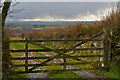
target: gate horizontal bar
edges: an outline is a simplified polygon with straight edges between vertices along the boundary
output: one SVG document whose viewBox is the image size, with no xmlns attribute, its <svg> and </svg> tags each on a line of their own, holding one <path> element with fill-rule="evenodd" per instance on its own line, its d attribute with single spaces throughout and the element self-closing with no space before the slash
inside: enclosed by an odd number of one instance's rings
<svg viewBox="0 0 120 80">
<path fill-rule="evenodd" d="M 31 40 L 33 41 L 28 40 L 28 42 L 60 42 L 69 41 L 67 42 L 72 41 L 102 41 L 102 39 L 80 39 L 78 40 Z M 25 42 L 25 40 L 10 40 L 10 42 Z"/>
<path fill-rule="evenodd" d="M 104 62 L 100 61 L 97 61 L 95 62 L 89 62 L 85 63 L 81 62 L 70 63 L 66 63 L 66 67 L 68 65 L 75 65 L 88 64 L 94 64 L 92 63 L 99 64 Z M 61 66 L 65 64 L 63 63 L 53 63 L 51 64 L 45 64 L 40 66 Z M 12 65 L 15 67 L 25 67 L 25 64 L 18 64 L 16 65 Z M 29 68 L 31 66 L 36 66 L 41 64 L 28 64 Z"/>
<path fill-rule="evenodd" d="M 120 48 L 120 46 L 115 46 L 115 48 Z"/>
<path fill-rule="evenodd" d="M 102 50 L 104 48 L 82 48 L 78 49 L 51 49 L 53 50 L 49 49 L 33 49 L 27 51 L 29 52 L 49 52 L 54 50 L 55 51 L 73 51 L 86 50 Z M 10 50 L 10 52 L 25 52 L 25 50 Z"/>
<path fill-rule="evenodd" d="M 63 72 L 65 70 L 39 70 L 35 71 L 27 71 L 29 72 L 21 71 L 14 71 L 14 73 L 19 74 L 29 73 L 33 73 L 46 72 Z M 100 68 L 87 68 L 75 69 L 66 69 L 66 71 L 75 71 L 88 70 L 94 70 L 95 69 L 104 70 L 104 68 L 102 67 L 98 67 Z"/>
<path fill-rule="evenodd" d="M 77 58 L 90 57 L 102 57 L 102 55 L 81 55 L 79 56 L 72 56 L 70 57 L 66 56 L 66 58 L 70 58 L 74 57 Z M 28 57 L 29 60 L 38 59 L 47 59 L 51 57 Z M 11 60 L 25 60 L 27 58 L 23 57 L 12 57 Z M 57 58 L 64 58 L 61 56 L 59 57 Z"/>
<path fill-rule="evenodd" d="M 26 40 L 10 40 L 10 42 L 26 42 Z"/>
</svg>

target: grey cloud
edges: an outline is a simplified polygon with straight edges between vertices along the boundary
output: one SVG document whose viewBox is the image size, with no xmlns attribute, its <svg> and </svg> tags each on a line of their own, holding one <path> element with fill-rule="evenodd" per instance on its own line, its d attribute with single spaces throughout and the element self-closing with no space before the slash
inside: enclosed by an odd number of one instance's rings
<svg viewBox="0 0 120 80">
<path fill-rule="evenodd" d="M 99 9 L 103 9 L 111 7 L 111 3 L 109 2 L 20 2 L 19 4 L 11 8 L 11 9 L 18 10 L 25 9 L 22 12 L 18 13 L 11 14 L 15 17 L 11 17 L 14 19 L 31 19 L 36 18 L 38 17 L 43 18 L 47 16 L 57 17 L 66 18 L 73 18 L 77 16 L 75 15 L 79 15 L 78 14 L 82 16 L 84 16 L 88 13 L 95 14 Z"/>
</svg>

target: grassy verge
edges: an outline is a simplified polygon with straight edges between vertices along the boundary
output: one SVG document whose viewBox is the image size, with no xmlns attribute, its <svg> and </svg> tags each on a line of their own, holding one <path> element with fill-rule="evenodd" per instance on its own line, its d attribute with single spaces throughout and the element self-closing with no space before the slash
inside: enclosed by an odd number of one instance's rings
<svg viewBox="0 0 120 80">
<path fill-rule="evenodd" d="M 22 79 L 27 78 L 27 74 L 14 74 L 16 75 L 12 75 L 10 78 L 11 80 L 15 80 L 21 78 L 21 79 L 24 78 Z"/>
<path fill-rule="evenodd" d="M 101 71 L 102 74 L 109 77 L 110 78 L 118 78 L 118 75 L 117 74 L 113 74 L 115 73 L 110 71 L 110 72 L 105 71 Z"/>
<path fill-rule="evenodd" d="M 110 66 L 111 68 L 109 72 L 105 71 L 100 71 L 103 75 L 108 76 L 110 78 L 118 78 L 118 72 L 119 74 L 118 69 L 118 68 L 117 64 L 112 61 Z M 120 79 L 120 78 L 119 77 L 119 79 Z"/>
</svg>

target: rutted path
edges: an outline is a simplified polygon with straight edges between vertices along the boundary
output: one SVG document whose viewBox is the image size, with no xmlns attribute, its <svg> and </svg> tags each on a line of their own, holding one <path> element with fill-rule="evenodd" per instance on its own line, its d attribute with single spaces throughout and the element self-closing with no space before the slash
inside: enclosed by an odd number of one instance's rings
<svg viewBox="0 0 120 80">
<path fill-rule="evenodd" d="M 28 73 L 28 78 L 47 78 L 47 74 L 49 73 L 44 72 L 42 73 Z M 39 64 L 43 61 L 41 60 L 37 60 L 39 59 L 35 60 L 32 60 L 28 63 L 31 64 Z M 36 53 L 30 52 L 29 55 L 29 57 L 34 57 L 32 56 L 37 57 L 39 56 L 35 54 Z M 39 67 L 35 69 L 32 71 L 41 70 L 45 70 L 43 68 L 39 68 Z"/>
</svg>

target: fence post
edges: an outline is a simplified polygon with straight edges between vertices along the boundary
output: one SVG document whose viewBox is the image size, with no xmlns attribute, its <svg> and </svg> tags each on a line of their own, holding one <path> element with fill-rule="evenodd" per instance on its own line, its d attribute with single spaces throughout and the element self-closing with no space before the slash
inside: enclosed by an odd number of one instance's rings
<svg viewBox="0 0 120 80">
<path fill-rule="evenodd" d="M 64 53 L 63 57 L 64 61 L 64 71 L 66 71 L 66 55 Z"/>
<path fill-rule="evenodd" d="M 110 30 L 109 29 L 105 30 L 104 28 L 103 32 L 104 30 L 104 35 L 103 44 L 103 48 L 104 52 L 103 56 L 104 60 L 103 58 L 104 62 L 104 68 L 107 70 L 105 71 L 109 71 L 110 67 L 110 61 L 111 47 L 111 41 L 109 37 L 111 36 L 109 36 L 110 34 Z"/>
<path fill-rule="evenodd" d="M 25 70 L 27 73 L 28 69 L 28 38 L 24 39 L 26 40 L 25 45 Z"/>
</svg>

